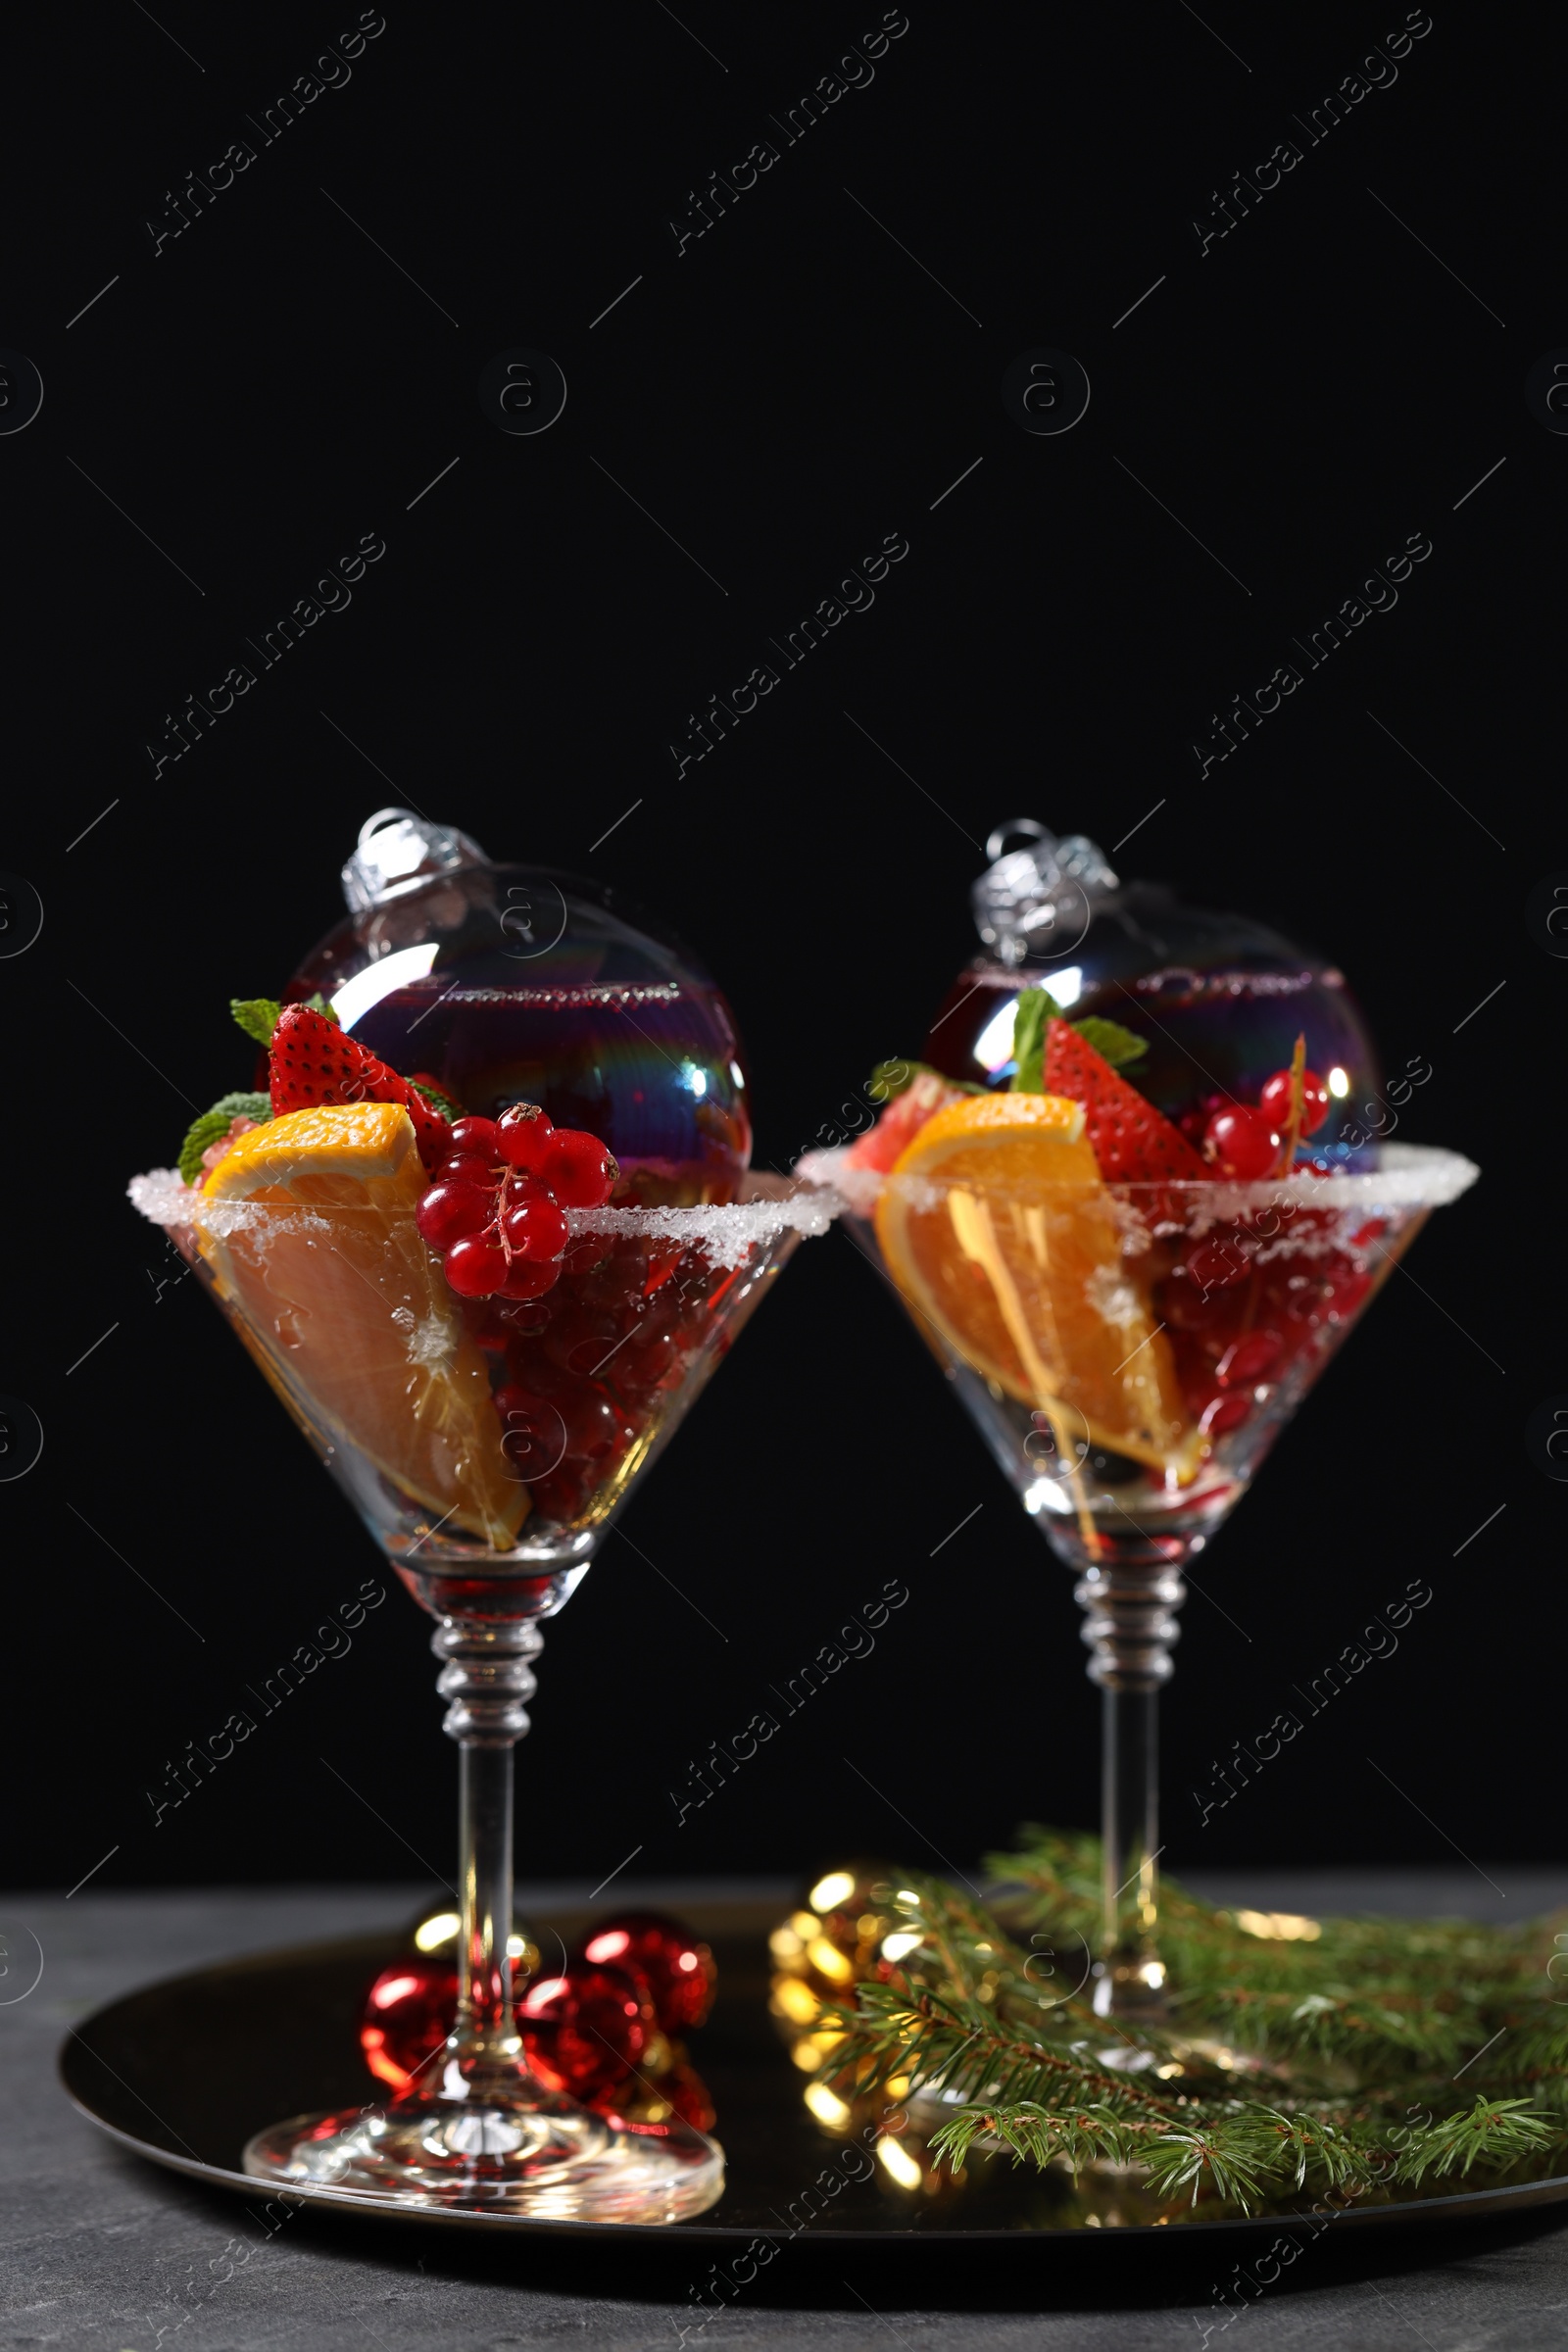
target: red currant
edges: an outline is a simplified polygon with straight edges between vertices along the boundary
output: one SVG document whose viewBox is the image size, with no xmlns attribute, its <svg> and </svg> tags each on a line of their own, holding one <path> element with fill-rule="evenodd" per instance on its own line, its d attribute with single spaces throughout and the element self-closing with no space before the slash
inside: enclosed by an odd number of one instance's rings
<svg viewBox="0 0 1568 2352">
<path fill-rule="evenodd" d="M 609 1258 L 579 1273 L 575 1285 L 577 1298 L 587 1305 L 607 1307 L 624 1314 L 639 1314 L 650 1302 L 647 1297 L 648 1261 L 647 1251 L 636 1239 L 618 1241 Z"/>
<path fill-rule="evenodd" d="M 501 1244 L 474 1233 L 458 1240 L 447 1252 L 444 1262 L 446 1278 L 451 1288 L 462 1297 L 482 1298 L 491 1296 L 502 1289 L 508 1274 L 508 1261 Z"/>
<path fill-rule="evenodd" d="M 1321 1128 L 1331 1107 L 1330 1089 L 1316 1073 L 1309 1069 L 1303 1071 L 1302 1094 L 1302 1122 L 1300 1131 L 1302 1135 L 1312 1135 Z"/>
<path fill-rule="evenodd" d="M 556 1309 L 543 1296 L 537 1296 L 531 1299 L 523 1301 L 510 1301 L 498 1311 L 497 1320 L 506 1337 L 504 1344 L 509 1349 L 514 1339 L 539 1336 L 548 1328 Z"/>
<path fill-rule="evenodd" d="M 416 1223 L 422 1239 L 435 1250 L 444 1251 L 463 1238 L 482 1231 L 494 1216 L 494 1197 L 466 1181 L 441 1181 L 421 1196 L 416 1210 Z"/>
<path fill-rule="evenodd" d="M 1215 1376 L 1222 1389 L 1240 1389 L 1263 1379 L 1273 1366 L 1281 1351 L 1281 1341 L 1274 1332 L 1263 1330 L 1254 1330 L 1229 1347 L 1219 1359 Z"/>
<path fill-rule="evenodd" d="M 436 1181 L 466 1183 L 495 1192 L 498 1180 L 490 1160 L 475 1152 L 453 1152 L 444 1159 L 436 1173 Z"/>
<path fill-rule="evenodd" d="M 496 1129 L 499 1152 L 511 1165 L 536 1172 L 555 1131 L 552 1122 L 542 1108 L 532 1103 L 517 1103 L 504 1113 Z"/>
<path fill-rule="evenodd" d="M 451 1141 L 453 1152 L 477 1153 L 490 1164 L 500 1157 L 497 1123 L 487 1118 L 469 1115 L 461 1118 L 453 1124 Z"/>
<path fill-rule="evenodd" d="M 609 1313 L 580 1307 L 567 1311 L 546 1336 L 543 1345 L 547 1356 L 562 1371 L 583 1378 L 593 1377 L 618 1345 L 622 1334 L 617 1320 Z"/>
<path fill-rule="evenodd" d="M 1348 1260 L 1338 1256 L 1328 1262 L 1325 1302 L 1331 1323 L 1347 1323 L 1353 1318 L 1371 1287 L 1371 1274 L 1357 1270 Z"/>
<path fill-rule="evenodd" d="M 611 1257 L 615 1246 L 612 1235 L 587 1233 L 578 1235 L 569 1242 L 564 1262 L 564 1269 L 575 1277 L 584 1277 Z"/>
<path fill-rule="evenodd" d="M 572 1471 L 563 1467 L 547 1475 L 529 1482 L 529 1492 L 535 1509 L 543 1520 L 569 1524 L 579 1516 L 586 1498 L 582 1479 Z"/>
<path fill-rule="evenodd" d="M 1249 1271 L 1250 1261 L 1234 1232 L 1208 1235 L 1188 1253 L 1186 1270 L 1190 1279 L 1205 1297 L 1238 1281 Z"/>
<path fill-rule="evenodd" d="M 656 1242 L 648 1244 L 648 1271 L 644 1287 L 650 1298 L 673 1276 L 685 1253 L 685 1246 L 678 1242 Z"/>
<path fill-rule="evenodd" d="M 494 1404 L 505 1423 L 515 1417 L 525 1420 L 547 1415 L 551 1409 L 547 1401 L 532 1388 L 524 1384 L 510 1380 L 494 1392 Z"/>
<path fill-rule="evenodd" d="M 499 1287 L 501 1296 L 511 1300 L 529 1300 L 537 1298 L 554 1288 L 559 1278 L 559 1265 L 554 1262 L 540 1262 L 514 1254 L 505 1279 Z"/>
<path fill-rule="evenodd" d="M 1243 1396 L 1232 1394 L 1215 1397 L 1203 1410 L 1199 1423 L 1202 1433 L 1209 1438 L 1217 1438 L 1238 1427 L 1247 1420 L 1251 1410 L 1250 1400 Z"/>
<path fill-rule="evenodd" d="M 676 1360 L 679 1351 L 675 1341 L 667 1333 L 655 1330 L 645 1342 L 639 1333 L 616 1355 L 607 1370 L 618 1393 L 636 1402 L 646 1401 Z"/>
<path fill-rule="evenodd" d="M 598 1138 L 581 1130 L 555 1130 L 537 1169 L 564 1205 L 580 1208 L 596 1207 L 607 1201 L 619 1174 L 616 1162 Z"/>
<path fill-rule="evenodd" d="M 568 1378 L 546 1353 L 539 1334 L 522 1337 L 508 1349 L 508 1369 L 511 1382 L 539 1396 L 556 1399 L 571 1386 Z"/>
<path fill-rule="evenodd" d="M 1316 1324 L 1326 1288 L 1318 1274 L 1296 1273 L 1287 1277 L 1283 1292 L 1278 1300 L 1279 1312 L 1287 1324 L 1294 1327 L 1297 1338 Z"/>
<path fill-rule="evenodd" d="M 568 1236 L 566 1221 L 560 1207 L 546 1195 L 522 1200 L 510 1207 L 503 1218 L 503 1229 L 508 1243 L 515 1255 L 526 1260 L 553 1263 L 562 1257 Z"/>
<path fill-rule="evenodd" d="M 564 1416 L 566 1430 L 566 1454 L 575 1459 L 598 1460 L 614 1451 L 629 1432 L 622 1417 L 607 1396 L 589 1391 L 570 1402 Z"/>
<path fill-rule="evenodd" d="M 1228 1106 L 1211 1116 L 1205 1134 L 1205 1154 L 1221 1175 L 1246 1182 L 1263 1178 L 1272 1172 L 1281 1151 L 1281 1135 L 1264 1111 L 1241 1104 Z"/>
<path fill-rule="evenodd" d="M 1288 1068 L 1274 1073 L 1263 1086 L 1258 1107 L 1283 1135 L 1289 1129 L 1293 1101 L 1292 1074 Z M 1327 1115 L 1330 1104 L 1329 1090 L 1317 1073 L 1309 1068 L 1302 1071 L 1301 1088 L 1302 1111 L 1299 1134 L 1303 1137 L 1316 1133 Z"/>
<path fill-rule="evenodd" d="M 496 1392 L 494 1401 L 503 1426 L 502 1449 L 514 1477 L 526 1482 L 546 1477 L 562 1463 L 565 1442 L 563 1417 L 547 1400 L 511 1382 Z"/>
</svg>

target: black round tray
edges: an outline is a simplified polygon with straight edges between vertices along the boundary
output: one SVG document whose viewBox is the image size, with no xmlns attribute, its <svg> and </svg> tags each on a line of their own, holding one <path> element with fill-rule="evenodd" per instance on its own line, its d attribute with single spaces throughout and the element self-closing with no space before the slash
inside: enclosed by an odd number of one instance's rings
<svg viewBox="0 0 1568 2352">
<path fill-rule="evenodd" d="M 1568 2177 L 1534 2178 L 1444 2194 L 1380 2193 L 1331 2214 L 1301 2201 L 1250 2218 L 1156 2219 L 1135 2189 L 1094 2177 L 1078 2183 L 995 2157 L 972 2158 L 962 2177 L 904 2189 L 869 2153 L 875 2126 L 840 2137 L 821 2128 L 803 2102 L 808 2078 L 794 2066 L 767 2011 L 768 1936 L 777 1907 L 731 1901 L 682 1907 L 685 1920 L 711 1943 L 719 1966 L 719 1998 L 691 2054 L 712 2092 L 728 2170 L 722 2200 L 703 2216 L 668 2227 L 592 2224 L 377 2203 L 328 2187 L 279 2188 L 239 2172 L 242 2147 L 263 2126 L 299 2113 L 358 2106 L 385 2095 L 366 2071 L 355 2031 L 363 1991 L 396 1947 L 385 1935 L 262 1953 L 156 1983 L 98 2010 L 68 2036 L 59 2061 L 67 2091 L 88 2120 L 138 2155 L 225 2189 L 408 2224 L 555 2237 L 590 2235 L 643 2241 L 678 2236 L 740 2250 L 750 2242 L 907 2243 L 913 2239 L 1004 2240 L 1244 2238 L 1373 2229 L 1487 2217 L 1568 2201 Z M 568 1942 L 590 1924 L 584 1912 L 534 1915 Z"/>
</svg>

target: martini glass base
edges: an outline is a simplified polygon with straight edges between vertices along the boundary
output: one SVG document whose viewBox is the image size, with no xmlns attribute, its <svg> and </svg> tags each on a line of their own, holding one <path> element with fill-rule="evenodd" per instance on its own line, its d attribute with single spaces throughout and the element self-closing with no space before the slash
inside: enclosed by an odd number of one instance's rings
<svg viewBox="0 0 1568 2352">
<path fill-rule="evenodd" d="M 493 2093 L 483 2104 L 434 2095 L 406 2097 L 381 2109 L 293 2118 L 269 2128 L 249 2141 L 241 2163 L 247 2176 L 279 2183 L 327 2187 L 375 2204 L 437 2206 L 547 2219 L 660 2225 L 700 2213 L 716 2202 L 724 2186 L 724 2156 L 715 2141 L 677 2121 L 656 2127 L 622 2127 L 564 2098 L 514 2100 Z"/>
<path fill-rule="evenodd" d="M 1169 2009 L 1164 1966 L 1152 1950 L 1122 1946 L 1096 1965 L 1092 2006 L 1098 2016 L 1119 2018 L 1135 2025 L 1159 2026 L 1165 2022 Z"/>
</svg>

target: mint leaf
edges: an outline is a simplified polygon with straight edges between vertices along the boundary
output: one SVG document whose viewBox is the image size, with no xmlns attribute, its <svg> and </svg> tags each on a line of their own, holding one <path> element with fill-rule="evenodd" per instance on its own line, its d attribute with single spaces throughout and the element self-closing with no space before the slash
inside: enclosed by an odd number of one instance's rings
<svg viewBox="0 0 1568 2352">
<path fill-rule="evenodd" d="M 1042 988 L 1026 988 L 1019 995 L 1016 1005 L 1013 1041 L 1013 1055 L 1016 1065 L 1009 1092 L 1043 1092 L 1043 1063 L 1047 1025 L 1052 1018 L 1060 1017 L 1060 1008 L 1048 991 Z"/>
<path fill-rule="evenodd" d="M 1114 1069 L 1121 1069 L 1144 1056 L 1149 1051 L 1148 1043 L 1114 1021 L 1091 1015 L 1071 1024 L 1077 1034 Z"/>
<path fill-rule="evenodd" d="M 270 1047 L 272 1034 L 280 1015 L 281 1007 L 277 1001 L 261 998 L 253 1000 L 230 1000 L 230 1010 L 234 1019 L 244 1032 L 264 1048 Z"/>
<path fill-rule="evenodd" d="M 230 1010 L 238 1025 L 261 1046 L 270 1047 L 282 1007 L 278 1001 L 261 998 L 253 1000 L 230 1000 Z M 319 1014 L 334 1026 L 341 1026 L 331 1004 L 318 991 L 304 1002 L 307 1007 Z"/>
<path fill-rule="evenodd" d="M 227 1133 L 230 1122 L 228 1115 L 214 1109 L 200 1115 L 189 1128 L 180 1148 L 177 1164 L 181 1178 L 188 1185 L 194 1184 L 202 1172 L 202 1156 L 206 1150 Z"/>
<path fill-rule="evenodd" d="M 885 1104 L 898 1098 L 911 1085 L 921 1066 L 902 1057 L 879 1062 L 873 1070 L 864 1090 L 873 1102 Z"/>
<path fill-rule="evenodd" d="M 436 1086 L 416 1079 L 410 1079 L 407 1083 L 440 1115 L 453 1123 L 466 1115 L 460 1104 Z"/>
<path fill-rule="evenodd" d="M 226 1136 L 233 1118 L 246 1115 L 261 1125 L 271 1118 L 270 1102 L 267 1095 L 245 1092 L 225 1095 L 210 1109 L 195 1120 L 187 1132 L 178 1154 L 178 1171 L 186 1185 L 194 1184 L 202 1173 L 202 1154 L 215 1143 Z"/>
<path fill-rule="evenodd" d="M 990 1091 L 985 1086 L 953 1078 L 929 1064 L 900 1057 L 879 1063 L 871 1074 L 864 1090 L 869 1100 L 878 1106 L 885 1106 L 908 1089 L 918 1077 L 929 1075 L 939 1079 L 943 1085 L 961 1093 L 978 1095 Z"/>
</svg>

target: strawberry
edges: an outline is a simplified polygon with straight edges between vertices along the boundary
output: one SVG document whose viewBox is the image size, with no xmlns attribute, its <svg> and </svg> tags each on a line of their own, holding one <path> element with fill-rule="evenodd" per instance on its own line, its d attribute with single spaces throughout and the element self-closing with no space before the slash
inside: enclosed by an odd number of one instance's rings
<svg viewBox="0 0 1568 2352">
<path fill-rule="evenodd" d="M 1108 1182 L 1203 1181 L 1213 1174 L 1185 1136 L 1120 1075 L 1067 1021 L 1054 1017 L 1049 1022 L 1043 1071 L 1044 1091 L 1079 1102 L 1086 1108 L 1086 1131 L 1103 1178 Z"/>
<path fill-rule="evenodd" d="M 846 1165 L 887 1173 L 928 1119 L 949 1101 L 957 1099 L 964 1090 L 951 1084 L 934 1071 L 922 1070 L 883 1109 L 875 1126 L 856 1142 L 847 1156 Z"/>
<path fill-rule="evenodd" d="M 403 1103 L 413 1121 L 423 1165 L 431 1172 L 450 1154 L 451 1124 L 433 1109 L 415 1087 L 333 1023 L 307 1005 L 295 1004 L 284 1006 L 272 1034 L 270 1050 L 270 1098 L 273 1116 L 318 1104 L 339 1104 L 367 1101 Z"/>
</svg>

